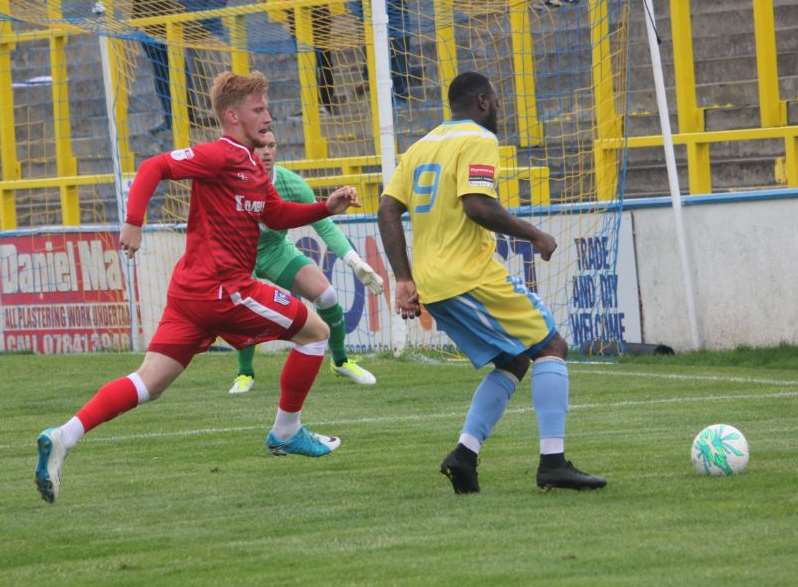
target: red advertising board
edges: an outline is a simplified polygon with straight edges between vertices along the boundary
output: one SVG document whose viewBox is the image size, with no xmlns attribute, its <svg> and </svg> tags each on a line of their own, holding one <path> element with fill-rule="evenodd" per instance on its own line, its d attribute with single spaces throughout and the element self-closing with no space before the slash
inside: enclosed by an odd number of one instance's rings
<svg viewBox="0 0 798 587">
<path fill-rule="evenodd" d="M 0 351 L 32 351 L 38 353 L 92 352 L 106 350 L 125 350 L 130 348 L 130 316 L 127 285 L 118 246 L 118 234 L 114 232 L 81 232 L 7 236 L 0 236 Z"/>
</svg>

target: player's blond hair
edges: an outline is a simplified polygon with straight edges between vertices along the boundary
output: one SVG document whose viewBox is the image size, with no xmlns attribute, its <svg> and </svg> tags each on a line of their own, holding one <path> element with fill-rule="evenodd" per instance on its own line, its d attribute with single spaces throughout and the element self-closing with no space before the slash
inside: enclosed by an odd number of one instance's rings
<svg viewBox="0 0 798 587">
<path fill-rule="evenodd" d="M 224 113 L 228 108 L 240 105 L 247 96 L 254 94 L 266 94 L 268 83 L 264 75 L 257 71 L 253 71 L 247 76 L 238 75 L 226 70 L 215 77 L 210 91 L 211 103 L 218 119 L 222 123 Z"/>
</svg>

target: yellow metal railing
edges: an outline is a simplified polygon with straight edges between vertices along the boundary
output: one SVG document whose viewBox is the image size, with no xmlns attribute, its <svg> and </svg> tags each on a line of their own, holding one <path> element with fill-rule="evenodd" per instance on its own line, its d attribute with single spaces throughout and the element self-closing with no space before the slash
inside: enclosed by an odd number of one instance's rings
<svg viewBox="0 0 798 587">
<path fill-rule="evenodd" d="M 773 139 L 782 139 L 785 143 L 785 171 L 787 183 L 790 187 L 798 187 L 798 126 L 786 126 L 767 128 L 728 130 L 724 131 L 709 131 L 694 133 L 679 133 L 673 135 L 673 144 L 678 145 L 703 145 L 707 146 L 714 143 L 724 143 L 746 141 L 755 141 Z M 663 140 L 661 135 L 634 136 L 627 139 L 601 139 L 595 142 L 596 148 L 606 152 L 618 150 L 627 146 L 631 148 L 649 148 L 662 146 Z"/>
<path fill-rule="evenodd" d="M 77 174 L 77 163 L 72 153 L 70 111 L 68 90 L 67 67 L 65 52 L 66 37 L 56 31 L 50 39 L 50 65 L 52 81 L 52 91 L 56 163 L 57 175 L 62 176 L 73 176 Z M 66 185 L 59 186 L 62 215 L 62 221 L 64 225 L 73 226 L 80 224 L 80 216 L 78 191 L 76 186 Z M 61 0 L 48 0 L 48 17 L 53 20 L 57 20 L 62 17 Z"/>
<path fill-rule="evenodd" d="M 59 188 L 63 224 L 75 225 L 80 223 L 78 186 L 114 183 L 112 174 L 79 175 L 76 160 L 73 154 L 65 48 L 69 35 L 87 34 L 81 28 L 61 22 L 46 29 L 15 33 L 10 21 L 0 21 L 0 114 L 4 123 L 0 126 L 0 230 L 17 228 L 16 191 L 26 189 Z M 240 74 L 249 73 L 249 56 L 246 50 L 246 28 L 243 24 L 245 15 L 266 12 L 273 16 L 294 12 L 297 39 L 309 45 L 314 45 L 310 11 L 313 6 L 330 5 L 332 14 L 342 13 L 346 0 L 279 0 L 244 6 L 131 19 L 130 24 L 140 27 L 159 24 L 165 25 L 170 77 L 173 142 L 176 148 L 189 145 L 189 121 L 187 104 L 179 97 L 186 95 L 185 45 L 191 44 L 182 37 L 185 24 L 221 16 L 231 32 L 230 41 L 231 70 Z M 16 153 L 12 68 L 11 54 L 18 43 L 47 40 L 50 47 L 54 133 L 57 176 L 44 178 L 21 178 L 20 166 Z M 309 156 L 322 159 L 327 155 L 326 142 L 321 133 L 318 104 L 319 100 L 315 77 L 315 55 L 312 51 L 298 53 L 301 86 L 303 90 L 303 104 L 307 105 L 303 119 L 304 137 Z M 123 55 L 124 47 L 121 41 L 112 40 L 111 75 L 115 96 L 114 105 L 122 173 L 127 174 L 134 170 L 134 156 L 130 148 L 127 116 L 128 98 L 121 65 L 116 57 Z M 54 23 L 62 18 L 61 0 L 47 0 L 47 15 Z M 0 0 L 0 12 L 10 14 L 10 0 Z M 330 176 L 329 185 L 350 177 L 345 176 Z M 361 183 L 374 191 L 372 178 L 366 177 Z M 107 14 L 113 13 L 113 0 L 105 0 Z M 317 177 L 313 183 L 323 185 Z"/>
<path fill-rule="evenodd" d="M 187 88 L 185 65 L 185 54 L 182 46 L 183 40 L 183 24 L 178 22 L 166 22 L 166 34 L 171 105 L 171 113 L 173 140 L 175 148 L 183 148 L 189 146 L 189 126 L 188 105 L 182 97 L 186 96 Z"/>
<path fill-rule="evenodd" d="M 65 50 L 66 39 L 71 35 L 86 34 L 78 27 L 63 22 L 46 30 L 14 33 L 9 22 L 2 22 L 0 31 L 0 92 L 4 124 L 0 130 L 0 155 L 2 159 L 2 180 L 0 184 L 0 230 L 16 227 L 15 195 L 17 190 L 59 188 L 63 223 L 70 225 L 80 223 L 77 186 L 113 183 L 113 174 L 80 175 L 72 152 Z M 311 8 L 321 5 L 329 6 L 332 15 L 344 11 L 345 0 L 273 0 L 258 4 L 130 19 L 129 24 L 141 28 L 154 25 L 165 26 L 171 87 L 172 132 L 174 147 L 186 147 L 190 142 L 188 106 L 180 97 L 186 95 L 185 47 L 191 45 L 191 39 L 184 39 L 184 27 L 190 23 L 216 17 L 222 18 L 230 32 L 231 70 L 245 75 L 250 68 L 244 16 L 265 11 L 275 20 L 287 21 L 288 12 L 293 12 L 295 35 L 299 42 L 314 46 Z M 57 177 L 21 178 L 17 159 L 13 120 L 13 98 L 10 55 L 18 43 L 47 39 L 50 43 Z M 381 174 L 362 171 L 365 166 L 379 167 L 377 156 L 327 159 L 327 143 L 321 132 L 318 89 L 315 77 L 316 57 L 314 51 L 302 51 L 297 56 L 303 107 L 303 134 L 308 160 L 282 162 L 291 169 L 328 171 L 338 169 L 335 174 L 307 178 L 312 187 L 329 187 L 351 183 L 359 187 L 364 203 L 363 213 L 377 211 Z M 531 34 L 528 13 L 515 9 L 513 13 L 512 41 L 517 50 L 529 52 L 523 60 L 515 60 L 516 84 L 523 95 L 517 117 L 524 145 L 539 144 L 542 139 L 542 128 L 536 115 Z M 499 181 L 503 201 L 510 206 L 520 206 L 520 181 L 529 181 L 532 204 L 545 204 L 550 201 L 549 170 L 544 167 L 517 167 L 515 148 L 503 147 Z M 111 40 L 111 71 L 122 172 L 126 175 L 134 171 L 134 156 L 130 148 L 127 115 L 128 95 L 119 58 L 125 50 L 122 41 Z M 451 0 L 435 0 L 436 32 L 444 109 L 448 115 L 446 88 L 457 72 L 453 22 L 453 4 Z M 61 0 L 48 0 L 48 16 L 55 22 L 61 18 Z M 366 49 L 370 79 L 376 79 L 373 46 L 367 40 Z M 371 39 L 370 1 L 364 5 L 364 31 L 366 39 Z M 371 118 L 375 149 L 379 153 L 379 124 L 375 113 Z M 377 93 L 372 91 L 372 114 L 377 112 Z M 8 13 L 9 0 L 0 0 L 0 9 Z M 113 0 L 105 0 L 107 13 L 113 14 Z M 508 0 L 511 7 L 522 4 L 515 0 Z"/>
<path fill-rule="evenodd" d="M 696 90 L 692 28 L 689 2 L 675 1 L 670 4 L 674 66 L 674 74 L 676 82 L 677 112 L 680 131 L 686 133 L 703 132 L 705 120 L 704 115 L 705 109 L 698 106 Z M 709 145 L 705 143 L 692 143 L 687 146 L 689 193 L 709 193 L 711 189 L 711 173 Z"/>
<path fill-rule="evenodd" d="M 616 104 L 612 63 L 612 54 L 609 33 L 609 13 L 607 0 L 589 0 L 588 6 L 592 45 L 592 78 L 595 116 L 598 136 L 605 139 L 618 138 L 623 135 L 622 120 L 616 109 Z M 613 150 L 594 148 L 594 163 L 597 199 L 602 200 L 611 200 L 616 198 L 618 171 L 618 162 L 617 153 Z"/>
<path fill-rule="evenodd" d="M 712 194 L 712 181 L 710 151 L 710 144 L 777 139 L 784 140 L 785 156 L 774 161 L 777 180 L 782 179 L 789 187 L 798 187 L 798 126 L 787 126 L 786 102 L 780 98 L 773 0 L 752 0 L 752 8 L 755 36 L 760 118 L 760 128 L 705 131 L 705 108 L 699 107 L 697 98 L 690 3 L 683 0 L 670 0 L 670 11 L 674 58 L 674 71 L 679 133 L 672 136 L 674 144 L 687 146 L 688 189 L 690 194 Z M 600 200 L 602 192 L 609 187 L 613 192 L 618 178 L 607 179 L 607 175 L 614 167 L 615 160 L 607 163 L 621 148 L 648 148 L 660 146 L 664 143 L 661 135 L 635 136 L 625 140 L 616 135 L 614 125 L 602 122 L 604 115 L 600 106 L 601 88 L 595 87 L 598 124 L 598 137 L 594 144 L 594 153 L 596 164 L 596 180 Z M 591 4 L 606 3 L 606 0 L 591 0 Z M 594 84 L 596 66 L 594 61 Z M 594 59 L 597 50 L 594 44 Z"/>
<path fill-rule="evenodd" d="M 450 118 L 450 109 L 448 103 L 448 87 L 457 74 L 457 53 L 454 32 L 454 11 L 452 0 L 433 0 L 435 20 L 435 32 L 438 78 L 444 119 Z"/>
<path fill-rule="evenodd" d="M 12 37 L 11 23 L 7 21 L 0 21 L 0 118 L 2 122 L 0 126 L 0 158 L 3 187 L 0 191 L 0 229 L 8 229 L 17 227 L 16 206 L 16 195 L 15 190 L 5 187 L 5 183 L 20 178 L 20 165 L 17 159 L 14 117 L 14 99 L 12 81 L 10 74 L 11 68 L 11 54 L 16 47 Z M 0 0 L 0 11 L 8 13 L 9 8 L 9 0 Z"/>
<path fill-rule="evenodd" d="M 542 144 L 544 139 L 544 131 L 542 123 L 538 119 L 535 83 L 535 67 L 533 38 L 529 14 L 525 3 L 519 5 L 518 0 L 508 0 L 510 12 L 510 27 L 513 61 L 513 68 L 515 92 L 517 104 L 516 115 L 519 138 L 519 146 L 525 147 Z"/>
<path fill-rule="evenodd" d="M 343 185 L 355 185 L 359 191 L 362 207 L 357 213 L 376 213 L 379 203 L 379 190 L 382 184 L 381 173 L 363 171 L 364 167 L 377 167 L 381 164 L 378 156 L 361 156 L 357 157 L 334 158 L 321 161 L 312 159 L 285 161 L 281 161 L 280 165 L 295 171 L 324 170 L 336 170 L 337 174 L 318 177 L 304 177 L 311 187 L 335 187 Z M 549 168 L 537 166 L 519 167 L 516 160 L 516 147 L 503 145 L 500 149 L 499 190 L 502 203 L 509 207 L 518 207 L 522 205 L 520 184 L 521 180 L 529 182 L 529 190 L 532 205 L 550 205 Z"/>
<path fill-rule="evenodd" d="M 315 75 L 317 67 L 317 57 L 315 51 L 302 51 L 297 54 L 298 71 L 300 84 L 301 102 L 303 109 L 303 130 L 306 153 L 309 158 L 323 158 L 327 156 L 328 152 L 326 139 L 321 135 L 320 106 L 319 90 Z M 315 40 L 314 38 L 311 8 L 300 8 L 294 9 L 294 15 L 297 39 L 313 46 Z"/>
<path fill-rule="evenodd" d="M 231 71 L 236 74 L 245 76 L 250 74 L 249 54 L 246 50 L 247 44 L 246 22 L 243 15 L 225 17 L 224 21 L 227 29 L 230 33 L 231 59 Z"/>
<path fill-rule="evenodd" d="M 784 126 L 787 122 L 787 113 L 786 102 L 780 99 L 773 0 L 753 0 L 753 14 L 759 86 L 760 122 L 762 127 Z"/>
<path fill-rule="evenodd" d="M 109 59 L 111 83 L 115 98 L 114 103 L 114 117 L 117 136 L 117 146 L 119 153 L 121 173 L 130 175 L 135 169 L 135 158 L 130 146 L 128 115 L 129 100 L 127 82 L 124 76 L 124 67 L 119 61 L 126 53 L 124 41 L 112 39 L 109 42 Z M 113 13 L 115 0 L 105 0 L 104 5 L 107 13 Z"/>
<path fill-rule="evenodd" d="M 112 174 L 79 175 L 72 149 L 68 89 L 64 46 L 69 36 L 86 32 L 65 22 L 45 30 L 15 33 L 9 20 L 0 22 L 0 143 L 0 230 L 17 227 L 15 200 L 17 190 L 58 187 L 64 224 L 79 224 L 78 185 L 113 183 Z M 785 145 L 785 156 L 781 164 L 787 185 L 798 187 L 798 126 L 786 126 L 786 104 L 779 93 L 773 0 L 752 0 L 759 90 L 761 128 L 711 132 L 704 131 L 704 109 L 698 105 L 689 2 L 671 0 L 670 9 L 679 130 L 673 142 L 686 146 L 690 193 L 711 193 L 712 185 L 709 144 L 781 138 Z M 192 41 L 182 38 L 185 24 L 217 17 L 223 18 L 230 32 L 231 69 L 246 74 L 250 67 L 244 18 L 249 14 L 267 12 L 271 17 L 293 13 L 296 39 L 310 46 L 314 45 L 311 7 L 328 4 L 333 12 L 342 10 L 345 0 L 279 0 L 212 10 L 134 19 L 129 23 L 137 27 L 165 24 L 172 89 L 172 122 L 175 147 L 186 146 L 190 140 L 187 104 L 181 99 L 186 87 L 184 46 Z M 57 178 L 21 178 L 15 138 L 11 55 L 20 43 L 47 39 L 50 45 L 54 130 Z M 619 150 L 625 148 L 647 148 L 663 144 L 659 135 L 623 138 L 624 117 L 618 112 L 611 51 L 608 0 L 588 0 L 592 45 L 592 78 L 596 132 L 594 155 L 597 199 L 614 199 L 617 189 Z M 381 174 L 363 170 L 380 166 L 378 156 L 330 159 L 319 119 L 319 97 L 315 74 L 315 52 L 302 50 L 298 55 L 303 111 L 303 131 L 307 160 L 282 162 L 287 167 L 299 170 L 318 170 L 326 175 L 307 179 L 314 188 L 352 183 L 360 188 L 367 213 L 376 210 Z M 541 143 L 544 137 L 536 108 L 531 27 L 528 14 L 517 0 L 507 0 L 510 11 L 510 40 L 514 49 L 513 69 L 520 148 Z M 503 201 L 509 205 L 520 205 L 520 182 L 529 181 L 532 204 L 549 203 L 549 170 L 544 167 L 518 167 L 516 147 L 502 147 L 500 185 Z M 446 89 L 457 72 L 452 0 L 434 0 L 436 50 L 438 57 L 438 76 L 444 112 L 448 116 Z M 133 172 L 133 155 L 129 146 L 126 91 L 120 64 L 112 58 L 112 79 L 116 94 L 115 108 L 123 173 Z M 369 40 L 370 2 L 364 7 L 367 63 L 370 79 L 374 79 L 374 51 Z M 61 17 L 61 0 L 47 0 L 48 16 L 55 21 Z M 378 153 L 376 93 L 372 92 L 372 129 Z M 124 51 L 121 41 L 112 40 L 113 53 Z M 11 0 L 0 0 L 0 11 L 8 13 Z"/>
</svg>

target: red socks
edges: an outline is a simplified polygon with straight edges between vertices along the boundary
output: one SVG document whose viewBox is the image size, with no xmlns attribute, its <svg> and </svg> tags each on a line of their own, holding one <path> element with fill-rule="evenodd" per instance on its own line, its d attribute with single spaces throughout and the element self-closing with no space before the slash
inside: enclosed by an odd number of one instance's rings
<svg viewBox="0 0 798 587">
<path fill-rule="evenodd" d="M 124 412 L 131 410 L 143 401 L 149 400 L 149 394 L 140 378 L 135 373 L 106 383 L 76 414 L 86 432 Z M 282 411 L 294 413 L 300 411 L 323 362 L 326 341 L 298 346 L 289 353 L 280 377 L 280 395 L 279 406 Z"/>
<path fill-rule="evenodd" d="M 105 384 L 76 414 L 83 425 L 85 433 L 102 423 L 111 420 L 121 413 L 128 411 L 137 406 L 139 402 L 139 398 L 135 383 L 128 377 L 123 377 Z"/>
<path fill-rule="evenodd" d="M 281 410 L 292 413 L 301 411 L 303 404 L 318 373 L 324 358 L 324 349 L 326 341 L 321 344 L 321 354 L 316 354 L 317 350 L 310 345 L 305 345 L 297 347 L 290 352 L 283 368 L 280 379 L 280 393 L 279 406 Z M 299 351 L 313 352 L 314 354 L 306 354 Z"/>
</svg>

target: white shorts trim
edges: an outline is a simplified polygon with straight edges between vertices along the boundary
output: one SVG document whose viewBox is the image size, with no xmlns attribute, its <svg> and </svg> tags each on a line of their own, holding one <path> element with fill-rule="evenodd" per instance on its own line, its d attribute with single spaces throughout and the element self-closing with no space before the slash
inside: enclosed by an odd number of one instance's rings
<svg viewBox="0 0 798 587">
<path fill-rule="evenodd" d="M 243 305 L 250 310 L 260 316 L 280 326 L 286 330 L 290 328 L 293 323 L 293 319 L 285 316 L 261 304 L 251 297 L 242 298 L 239 292 L 235 292 L 230 295 L 232 302 L 236 305 Z"/>
</svg>

